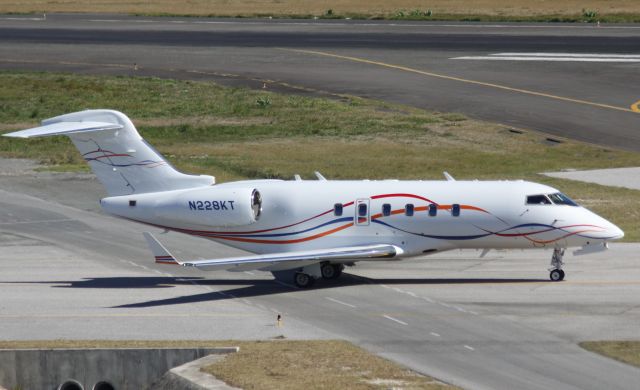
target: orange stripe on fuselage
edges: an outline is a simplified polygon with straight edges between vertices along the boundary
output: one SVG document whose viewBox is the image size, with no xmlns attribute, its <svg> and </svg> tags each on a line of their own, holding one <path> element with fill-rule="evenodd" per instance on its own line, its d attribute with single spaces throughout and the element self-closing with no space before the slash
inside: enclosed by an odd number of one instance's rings
<svg viewBox="0 0 640 390">
<path fill-rule="evenodd" d="M 328 231 L 311 236 L 298 239 L 288 240 L 271 240 L 255 239 L 239 237 L 232 237 L 213 235 L 200 235 L 200 236 L 218 239 L 222 239 L 226 240 L 244 242 L 256 243 L 269 244 L 290 244 L 304 242 L 309 241 L 329 235 L 345 229 L 354 225 L 352 221 L 349 223 L 341 226 Z"/>
</svg>

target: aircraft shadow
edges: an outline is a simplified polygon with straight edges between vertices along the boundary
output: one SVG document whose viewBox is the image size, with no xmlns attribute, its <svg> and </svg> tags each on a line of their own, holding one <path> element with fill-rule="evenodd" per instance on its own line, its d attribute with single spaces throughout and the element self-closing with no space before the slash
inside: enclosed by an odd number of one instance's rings
<svg viewBox="0 0 640 390">
<path fill-rule="evenodd" d="M 394 278 L 374 279 L 345 273 L 342 277 L 334 280 L 319 280 L 311 289 L 299 290 L 292 285 L 279 283 L 274 280 L 228 279 L 206 279 L 202 277 L 119 277 L 87 278 L 82 280 L 64 281 L 3 282 L 1 284 L 17 283 L 51 284 L 54 288 L 129 289 L 170 288 L 182 285 L 217 286 L 238 286 L 240 287 L 217 291 L 213 291 L 197 294 L 112 306 L 111 308 L 138 308 L 163 306 L 194 303 L 210 301 L 220 301 L 238 298 L 247 298 L 288 293 L 299 291 L 324 290 L 342 287 L 365 285 L 453 285 L 476 284 L 503 284 L 536 283 L 546 282 L 546 279 L 532 279 L 462 278 Z"/>
</svg>

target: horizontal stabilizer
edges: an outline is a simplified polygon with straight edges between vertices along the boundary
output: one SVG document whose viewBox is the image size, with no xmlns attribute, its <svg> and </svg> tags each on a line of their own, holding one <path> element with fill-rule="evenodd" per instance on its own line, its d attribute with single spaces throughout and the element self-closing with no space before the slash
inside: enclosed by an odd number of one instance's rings
<svg viewBox="0 0 640 390">
<path fill-rule="evenodd" d="M 178 262 L 174 256 L 149 232 L 144 232 L 143 234 L 146 240 L 148 245 L 152 252 L 155 258 L 155 262 L 161 264 L 182 265 L 182 263 Z"/>
<path fill-rule="evenodd" d="M 59 122 L 46 125 L 25 130 L 4 134 L 5 137 L 25 138 L 46 137 L 48 136 L 63 135 L 86 132 L 91 132 L 103 130 L 115 130 L 122 129 L 123 125 L 105 122 L 85 121 L 87 122 Z"/>
</svg>

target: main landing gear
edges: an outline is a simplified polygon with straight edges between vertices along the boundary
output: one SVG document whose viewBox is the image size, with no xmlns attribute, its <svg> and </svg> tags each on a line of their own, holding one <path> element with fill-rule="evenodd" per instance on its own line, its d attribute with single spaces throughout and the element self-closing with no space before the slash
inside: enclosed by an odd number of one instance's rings
<svg viewBox="0 0 640 390">
<path fill-rule="evenodd" d="M 321 265 L 321 273 L 323 278 L 326 279 L 335 279 L 339 277 L 342 273 L 344 266 L 343 264 L 335 264 L 325 263 Z"/>
<path fill-rule="evenodd" d="M 296 272 L 294 275 L 294 282 L 297 287 L 302 288 L 307 288 L 312 286 L 315 282 L 315 277 L 314 279 L 311 275 L 301 272 Z"/>
<path fill-rule="evenodd" d="M 308 288 L 312 286 L 317 279 L 321 277 L 328 280 L 337 278 L 341 275 L 344 268 L 344 264 L 333 264 L 326 262 L 321 264 L 317 264 L 303 268 L 294 274 L 294 284 L 300 288 Z"/>
<path fill-rule="evenodd" d="M 561 281 L 565 278 L 565 273 L 562 269 L 563 263 L 562 259 L 566 249 L 560 248 L 554 248 L 554 250 L 551 261 L 551 267 L 549 268 L 550 274 L 550 280 L 555 282 L 557 281 Z"/>
</svg>

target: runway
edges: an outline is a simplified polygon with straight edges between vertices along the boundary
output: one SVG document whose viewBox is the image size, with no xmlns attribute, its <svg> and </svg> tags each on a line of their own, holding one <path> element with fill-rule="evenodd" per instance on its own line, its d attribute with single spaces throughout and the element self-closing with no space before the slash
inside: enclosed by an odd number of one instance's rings
<svg viewBox="0 0 640 390">
<path fill-rule="evenodd" d="M 635 25 L 524 24 L 382 22 L 378 21 L 314 21 L 209 19 L 141 18 L 112 15 L 50 15 L 45 19 L 10 16 L 0 17 L 0 68 L 54 70 L 90 73 L 154 75 L 165 77 L 213 80 L 232 85 L 262 86 L 266 82 L 271 89 L 284 89 L 307 93 L 351 94 L 407 104 L 432 110 L 460 112 L 473 117 L 502 123 L 506 126 L 543 131 L 558 136 L 636 151 L 640 150 L 640 93 L 635 86 L 640 85 L 640 28 Z"/>
<path fill-rule="evenodd" d="M 551 252 L 539 251 L 491 252 L 483 259 L 474 251 L 450 252 L 417 260 L 383 263 L 360 263 L 337 281 L 322 281 L 312 290 L 301 290 L 273 281 L 269 273 L 200 272 L 185 268 L 154 264 L 141 235 L 148 227 L 99 214 L 97 199 L 104 194 L 93 175 L 57 174 L 30 171 L 28 161 L 2 160 L 0 180 L 0 313 L 4 339 L 263 339 L 271 337 L 345 339 L 425 374 L 470 389 L 626 389 L 640 378 L 640 370 L 584 351 L 576 345 L 578 341 L 605 339 L 638 339 L 640 271 L 637 266 L 638 244 L 617 244 L 607 253 L 581 257 L 566 256 L 567 282 L 548 283 L 546 269 Z M 173 233 L 163 234 L 153 229 L 163 243 L 183 259 L 236 255 L 240 252 L 211 242 Z M 274 323 L 277 312 L 283 315 L 285 325 L 280 328 Z"/>
</svg>

